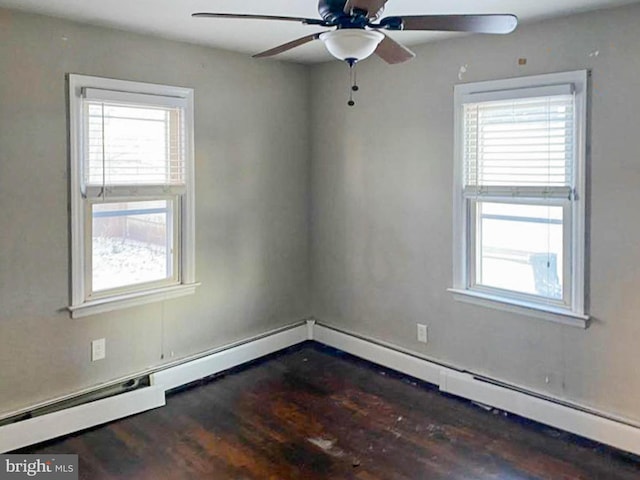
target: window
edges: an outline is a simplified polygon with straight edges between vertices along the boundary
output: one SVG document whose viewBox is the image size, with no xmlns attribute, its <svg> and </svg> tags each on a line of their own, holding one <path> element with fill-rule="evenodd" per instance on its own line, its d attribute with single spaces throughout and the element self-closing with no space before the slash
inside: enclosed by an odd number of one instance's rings
<svg viewBox="0 0 640 480">
<path fill-rule="evenodd" d="M 461 299 L 536 315 L 570 324 L 585 326 L 584 294 L 586 99 L 587 71 L 579 71 L 461 85 L 455 87 L 456 164 L 454 186 L 454 292 Z"/>
<path fill-rule="evenodd" d="M 72 273 L 72 303 L 69 308 L 74 317 L 87 315 L 192 293 L 196 287 L 194 267 L 193 106 L 193 91 L 189 89 L 76 75 L 69 75 L 70 101 Z"/>
</svg>

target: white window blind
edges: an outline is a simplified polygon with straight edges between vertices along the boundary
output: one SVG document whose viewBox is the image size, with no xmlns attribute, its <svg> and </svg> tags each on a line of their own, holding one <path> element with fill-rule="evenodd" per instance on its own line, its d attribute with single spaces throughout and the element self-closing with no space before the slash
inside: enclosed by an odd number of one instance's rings
<svg viewBox="0 0 640 480">
<path fill-rule="evenodd" d="M 536 191 L 551 195 L 567 195 L 572 184 L 575 151 L 574 94 L 561 94 L 535 97 L 502 99 L 498 100 L 465 103 L 463 110 L 463 163 L 465 192 L 473 194 L 508 191 L 515 196 Z"/>
<path fill-rule="evenodd" d="M 154 105 L 117 102 L 117 99 L 102 99 L 98 97 L 85 95 L 84 106 L 86 118 L 84 141 L 85 152 L 83 170 L 83 179 L 86 192 L 112 190 L 118 187 L 131 187 L 158 186 L 176 193 L 185 188 L 184 107 L 175 104 L 175 99 L 168 97 L 167 105 L 163 105 L 161 101 Z"/>
</svg>

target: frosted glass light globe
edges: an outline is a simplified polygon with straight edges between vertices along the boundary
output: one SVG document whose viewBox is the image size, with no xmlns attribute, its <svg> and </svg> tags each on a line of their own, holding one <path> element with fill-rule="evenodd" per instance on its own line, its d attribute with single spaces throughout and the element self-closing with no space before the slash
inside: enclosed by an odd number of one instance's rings
<svg viewBox="0 0 640 480">
<path fill-rule="evenodd" d="M 352 59 L 356 61 L 362 60 L 373 54 L 377 47 L 384 37 L 382 33 L 376 31 L 359 29 L 339 29 L 334 31 L 322 33 L 319 38 L 324 42 L 326 48 L 332 55 L 340 60 Z"/>
</svg>

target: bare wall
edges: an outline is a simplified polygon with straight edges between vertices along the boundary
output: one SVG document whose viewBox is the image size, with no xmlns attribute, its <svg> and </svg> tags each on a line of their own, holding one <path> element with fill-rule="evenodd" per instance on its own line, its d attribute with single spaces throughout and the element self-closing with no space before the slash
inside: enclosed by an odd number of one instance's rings
<svg viewBox="0 0 640 480">
<path fill-rule="evenodd" d="M 248 56 L 39 16 L 0 10 L 0 415 L 40 402 L 251 336 L 306 318 L 309 314 L 308 221 L 308 71 L 306 67 L 252 59 Z M 73 320 L 64 308 L 69 304 L 69 244 L 67 126 L 65 76 L 68 72 L 191 87 L 195 89 L 196 204 L 197 277 L 202 285 L 194 296 Z M 107 359 L 90 363 L 90 340 L 103 337 L 107 338 Z"/>
<path fill-rule="evenodd" d="M 394 344 L 442 362 L 635 421 L 640 422 L 639 338 L 640 228 L 636 220 L 640 196 L 640 161 L 637 148 L 640 74 L 640 5 L 524 25 L 515 34 L 504 37 L 477 36 L 446 40 L 416 48 L 417 58 L 406 65 L 388 66 L 374 57 L 358 66 L 360 88 L 355 108 L 346 107 L 348 88 L 346 66 L 336 63 L 317 66 L 312 69 L 312 271 L 312 311 L 320 321 Z M 592 69 L 591 145 L 590 300 L 593 325 L 586 330 L 458 302 L 446 290 L 452 280 L 453 86 L 458 83 L 580 69 Z M 429 344 L 416 342 L 416 322 L 429 324 Z M 517 66 L 519 57 L 527 58 L 527 66 Z"/>
</svg>

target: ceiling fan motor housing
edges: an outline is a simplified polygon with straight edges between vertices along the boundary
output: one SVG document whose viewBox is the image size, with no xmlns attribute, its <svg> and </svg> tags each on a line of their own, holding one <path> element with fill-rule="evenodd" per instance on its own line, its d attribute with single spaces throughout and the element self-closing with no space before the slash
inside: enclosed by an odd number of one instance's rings
<svg viewBox="0 0 640 480">
<path fill-rule="evenodd" d="M 320 15 L 326 22 L 338 25 L 339 28 L 363 28 L 371 21 L 377 19 L 384 9 L 384 7 L 377 12 L 368 12 L 363 9 L 354 8 L 353 15 L 344 11 L 347 0 L 319 0 L 318 5 L 318 11 Z"/>
</svg>

